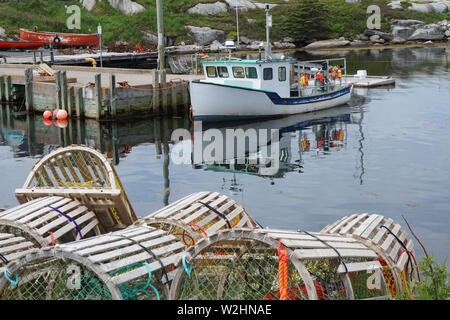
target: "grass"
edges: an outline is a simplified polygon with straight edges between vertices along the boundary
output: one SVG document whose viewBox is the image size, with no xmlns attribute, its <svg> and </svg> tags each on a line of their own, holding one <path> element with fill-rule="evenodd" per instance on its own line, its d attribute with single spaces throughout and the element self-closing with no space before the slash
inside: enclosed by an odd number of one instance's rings
<svg viewBox="0 0 450 320">
<path fill-rule="evenodd" d="M 143 31 L 156 33 L 156 9 L 154 0 L 135 0 L 147 9 L 130 17 L 111 7 L 107 1 L 98 2 L 90 13 L 81 6 L 81 30 L 68 30 L 66 24 L 67 14 L 64 5 L 80 5 L 79 1 L 43 0 L 28 0 L 16 2 L 0 2 L 0 24 L 6 31 L 9 37 L 17 36 L 21 27 L 31 29 L 36 25 L 43 31 L 74 32 L 87 33 L 90 28 L 93 33 L 97 31 L 97 25 L 101 23 L 103 30 L 103 39 L 105 44 L 110 44 L 122 40 L 134 44 L 142 42 L 144 38 Z M 436 14 L 431 14 L 412 11 L 405 9 L 392 10 L 387 6 L 388 0 L 364 0 L 360 3 L 353 4 L 340 0 L 323 0 L 329 9 L 327 29 L 323 33 L 324 38 L 351 37 L 364 31 L 367 17 L 366 10 L 368 5 L 375 4 L 380 6 L 382 15 L 382 31 L 389 31 L 389 24 L 388 19 L 415 19 L 430 23 L 446 19 L 450 21 L 450 13 Z M 186 10 L 198 3 L 212 3 L 218 0 L 164 0 L 163 4 L 164 16 L 164 31 L 169 36 L 177 36 L 177 42 L 184 41 L 189 43 L 188 32 L 185 25 L 206 26 L 224 31 L 226 35 L 234 36 L 236 29 L 236 19 L 234 11 L 208 16 L 197 14 L 188 14 Z M 265 40 L 265 12 L 261 8 L 239 13 L 239 27 L 240 35 L 257 40 Z M 285 0 L 271 0 L 270 3 L 276 3 L 280 5 L 270 10 L 273 17 L 274 24 L 271 30 L 271 39 L 276 42 L 289 35 L 289 30 L 282 29 L 286 18 L 287 6 Z M 247 20 L 252 19 L 256 21 L 251 23 Z"/>
</svg>

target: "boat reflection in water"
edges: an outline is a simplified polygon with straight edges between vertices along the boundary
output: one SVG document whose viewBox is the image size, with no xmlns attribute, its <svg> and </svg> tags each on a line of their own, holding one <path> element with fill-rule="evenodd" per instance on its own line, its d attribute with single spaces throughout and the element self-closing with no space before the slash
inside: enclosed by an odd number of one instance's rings
<svg viewBox="0 0 450 320">
<path fill-rule="evenodd" d="M 260 122 L 222 123 L 203 125 L 200 139 L 197 130 L 198 125 L 194 123 L 194 139 L 191 157 L 193 168 L 208 171 L 231 173 L 240 173 L 259 176 L 270 179 L 277 178 L 283 178 L 287 172 L 296 172 L 303 173 L 303 154 L 309 153 L 319 157 L 326 155 L 345 147 L 346 143 L 346 127 L 348 123 L 352 123 L 351 107 L 343 106 L 326 110 L 291 116 L 284 118 Z M 215 131 L 215 137 L 220 132 L 223 139 L 223 150 L 218 150 L 210 145 L 217 141 L 205 138 L 205 134 L 208 138 L 212 135 L 206 133 L 211 130 Z M 239 139 L 226 133 L 241 130 L 246 133 L 245 139 Z M 231 190 L 238 191 L 238 185 L 234 174 L 231 180 Z M 298 156 L 293 155 L 292 143 L 298 143 Z M 203 161 L 198 161 L 199 157 L 198 149 L 202 151 Z M 256 138 L 257 142 L 251 142 L 251 138 Z M 276 170 L 266 170 L 271 167 Z M 254 129 L 256 133 L 250 134 Z M 201 144 L 201 150 L 197 145 Z"/>
</svg>

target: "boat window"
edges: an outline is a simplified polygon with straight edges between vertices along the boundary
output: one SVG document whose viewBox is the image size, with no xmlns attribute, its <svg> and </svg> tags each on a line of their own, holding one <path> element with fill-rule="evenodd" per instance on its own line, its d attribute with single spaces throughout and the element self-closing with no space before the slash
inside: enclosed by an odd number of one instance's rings
<svg viewBox="0 0 450 320">
<path fill-rule="evenodd" d="M 220 78 L 227 78 L 229 77 L 228 68 L 224 66 L 218 66 L 217 68 L 218 74 Z"/>
<path fill-rule="evenodd" d="M 258 75 L 257 77 L 257 71 L 255 67 L 246 67 L 245 69 L 246 77 L 252 79 L 257 79 Z"/>
<path fill-rule="evenodd" d="M 279 81 L 286 81 L 286 67 L 279 67 L 278 70 L 278 77 Z"/>
<path fill-rule="evenodd" d="M 273 72 L 272 68 L 264 68 L 263 71 L 263 79 L 266 80 L 272 80 L 273 78 Z"/>
<path fill-rule="evenodd" d="M 243 67 L 232 67 L 233 75 L 236 78 L 245 78 L 244 69 Z"/>
<path fill-rule="evenodd" d="M 207 76 L 210 78 L 218 77 L 217 76 L 216 68 L 213 66 L 209 66 L 207 67 L 206 68 Z"/>
</svg>

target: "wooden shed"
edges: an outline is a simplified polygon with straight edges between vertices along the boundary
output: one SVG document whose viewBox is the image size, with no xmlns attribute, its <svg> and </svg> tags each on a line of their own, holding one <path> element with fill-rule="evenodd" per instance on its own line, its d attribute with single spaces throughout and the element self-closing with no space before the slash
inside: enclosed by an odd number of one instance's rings
<svg viewBox="0 0 450 320">
<path fill-rule="evenodd" d="M 169 235 L 165 231 L 143 226 L 137 227 L 132 226 L 126 229 L 94 237 L 65 244 L 34 250 L 23 257 L 8 264 L 6 269 L 0 277 L 0 299 L 11 300 L 115 300 L 142 300 L 146 299 L 157 300 L 167 298 L 175 264 L 179 261 L 185 248 L 184 244 L 177 241 L 173 235 Z"/>
<path fill-rule="evenodd" d="M 187 196 L 137 221 L 134 225 L 146 225 L 165 230 L 172 234 L 176 235 L 188 247 L 194 245 L 199 240 L 221 230 L 236 228 L 260 228 L 259 224 L 246 212 L 246 210 L 235 201 L 227 197 L 216 192 L 211 192 L 205 191 L 195 193 Z"/>
<path fill-rule="evenodd" d="M 77 200 L 96 214 L 101 228 L 106 231 L 112 231 L 125 228 L 137 220 L 135 213 L 119 178 L 116 173 L 113 165 L 106 159 L 102 153 L 92 147 L 72 145 L 68 147 L 57 149 L 41 159 L 34 165 L 23 187 L 15 191 L 16 197 L 20 203 L 25 203 L 33 199 L 48 196 L 61 196 Z"/>
</svg>

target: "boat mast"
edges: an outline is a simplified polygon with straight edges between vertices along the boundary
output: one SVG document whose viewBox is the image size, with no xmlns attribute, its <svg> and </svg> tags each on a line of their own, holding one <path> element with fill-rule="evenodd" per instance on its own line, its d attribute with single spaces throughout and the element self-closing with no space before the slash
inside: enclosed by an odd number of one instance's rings
<svg viewBox="0 0 450 320">
<path fill-rule="evenodd" d="M 269 36 L 269 29 L 272 25 L 272 16 L 270 15 L 269 14 L 270 5 L 268 4 L 265 5 L 266 17 L 266 39 L 265 56 L 265 60 L 271 59 L 271 48 Z"/>
</svg>

